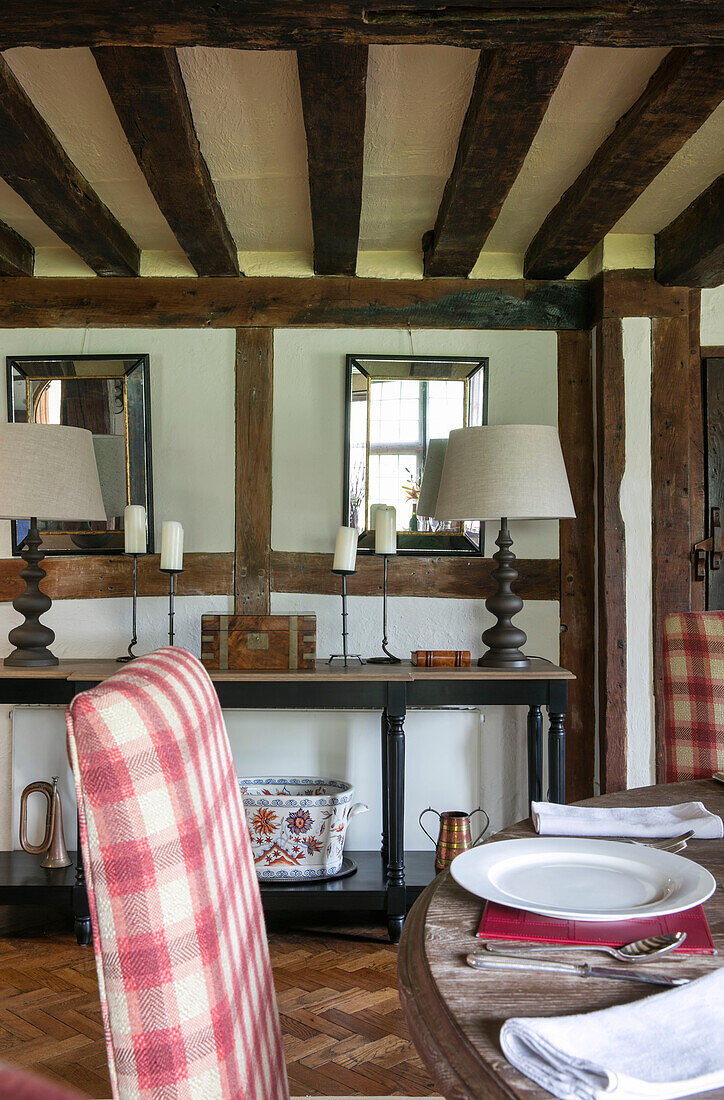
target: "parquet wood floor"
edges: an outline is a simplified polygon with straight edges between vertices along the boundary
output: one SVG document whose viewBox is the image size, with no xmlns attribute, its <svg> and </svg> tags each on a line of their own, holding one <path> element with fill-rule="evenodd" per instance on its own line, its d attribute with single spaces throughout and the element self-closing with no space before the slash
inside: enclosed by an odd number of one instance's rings
<svg viewBox="0 0 724 1100">
<path fill-rule="evenodd" d="M 276 924 L 268 932 L 286 1054 L 290 1088 L 292 1095 L 429 1096 L 436 1094 L 408 1035 L 397 992 L 396 977 L 397 949 L 389 944 L 383 927 L 342 928 L 338 926 L 306 931 L 292 930 Z M 72 1085 L 94 1098 L 109 1098 L 110 1092 L 92 949 L 76 946 L 69 918 L 32 909 L 0 908 L 0 1059 L 22 1065 L 58 1082 Z"/>
</svg>

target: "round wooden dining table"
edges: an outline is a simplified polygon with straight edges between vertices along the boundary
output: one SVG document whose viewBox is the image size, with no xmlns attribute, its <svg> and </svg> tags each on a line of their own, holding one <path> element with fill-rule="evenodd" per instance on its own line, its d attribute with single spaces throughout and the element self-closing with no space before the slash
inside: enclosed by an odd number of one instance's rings
<svg viewBox="0 0 724 1100">
<path fill-rule="evenodd" d="M 441 873 L 414 904 L 406 920 L 400 946 L 398 973 L 401 999 L 415 1045 L 440 1092 L 449 1100 L 472 1098 L 479 1100 L 550 1100 L 550 1094 L 525 1077 L 506 1061 L 499 1044 L 499 1032 L 504 1020 L 514 1016 L 550 1016 L 592 1011 L 651 995 L 653 988 L 631 982 L 531 972 L 485 973 L 466 966 L 465 955 L 481 946 L 476 937 L 484 902 L 456 885 L 448 871 Z M 578 804 L 600 807 L 658 805 L 700 801 L 711 811 L 724 816 L 724 786 L 713 779 L 648 787 L 599 797 Z M 717 878 L 717 891 L 704 907 L 718 952 L 724 953 L 724 840 L 691 840 L 683 854 L 705 867 Z M 654 971 L 696 978 L 723 964 L 715 955 L 668 956 L 645 965 Z M 487 842 L 535 835 L 529 819 L 498 833 Z M 583 951 L 566 956 L 566 961 L 585 961 L 595 958 Z M 724 1100 L 724 1088 L 700 1096 Z"/>
</svg>

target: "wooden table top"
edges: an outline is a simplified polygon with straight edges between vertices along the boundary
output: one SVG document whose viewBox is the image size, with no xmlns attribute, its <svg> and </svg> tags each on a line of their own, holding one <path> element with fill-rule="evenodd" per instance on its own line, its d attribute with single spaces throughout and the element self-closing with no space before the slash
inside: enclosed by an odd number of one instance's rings
<svg viewBox="0 0 724 1100">
<path fill-rule="evenodd" d="M 529 670 L 492 669 L 473 665 L 467 668 L 432 668 L 415 666 L 405 661 L 397 665 L 353 664 L 346 669 L 337 662 L 331 665 L 322 660 L 318 661 L 315 670 L 298 670 L 210 671 L 211 680 L 218 682 L 321 681 L 344 682 L 385 681 L 409 682 L 417 680 L 517 681 L 526 680 L 575 680 L 574 673 L 541 659 L 533 658 Z M 48 679 L 89 682 L 101 681 L 129 666 L 110 659 L 63 659 L 58 665 L 36 669 L 21 669 L 0 664 L 0 679 Z"/>
<path fill-rule="evenodd" d="M 596 1010 L 652 994 L 651 987 L 609 980 L 530 972 L 499 975 L 478 972 L 465 965 L 465 956 L 480 945 L 476 935 L 484 903 L 455 884 L 447 871 L 429 886 L 412 908 L 404 927 L 398 966 L 400 994 L 415 1043 L 435 1083 L 448 1100 L 466 1098 L 481 1100 L 550 1100 L 550 1094 L 522 1075 L 507 1062 L 498 1044 L 502 1022 L 513 1016 L 551 1016 Z M 603 806 L 674 804 L 694 800 L 702 801 L 709 810 L 724 816 L 724 786 L 712 780 L 644 788 L 608 795 L 582 803 Z M 724 840 L 691 840 L 684 854 L 709 869 L 717 880 L 717 891 L 704 906 L 718 952 L 724 954 Z M 673 961 L 670 957 L 646 966 L 695 978 L 721 965 L 716 956 L 691 956 Z M 488 842 L 535 834 L 529 820 L 500 832 Z M 700 1095 L 724 1100 L 724 1088 Z M 586 961 L 591 955 L 570 953 L 571 961 Z"/>
</svg>

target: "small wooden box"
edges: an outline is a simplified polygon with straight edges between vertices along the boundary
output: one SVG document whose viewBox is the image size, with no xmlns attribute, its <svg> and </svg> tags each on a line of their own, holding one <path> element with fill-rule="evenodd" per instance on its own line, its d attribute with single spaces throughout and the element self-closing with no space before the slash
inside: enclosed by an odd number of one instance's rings
<svg viewBox="0 0 724 1100">
<path fill-rule="evenodd" d="M 281 670 L 314 669 L 316 665 L 316 615 L 282 615 L 262 616 L 240 615 L 203 615 L 201 626 L 201 661 L 210 670 Z"/>
</svg>

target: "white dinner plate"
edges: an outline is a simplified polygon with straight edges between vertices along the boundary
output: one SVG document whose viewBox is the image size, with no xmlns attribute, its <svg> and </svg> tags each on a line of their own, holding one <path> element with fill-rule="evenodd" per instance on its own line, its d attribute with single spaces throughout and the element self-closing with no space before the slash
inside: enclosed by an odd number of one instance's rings
<svg viewBox="0 0 724 1100">
<path fill-rule="evenodd" d="M 535 837 L 492 842 L 463 852 L 451 864 L 451 873 L 457 883 L 477 896 L 503 905 L 557 918 L 602 922 L 656 917 L 684 911 L 709 899 L 717 886 L 710 872 L 687 858 L 664 851 L 609 840 L 559 837 Z"/>
</svg>

